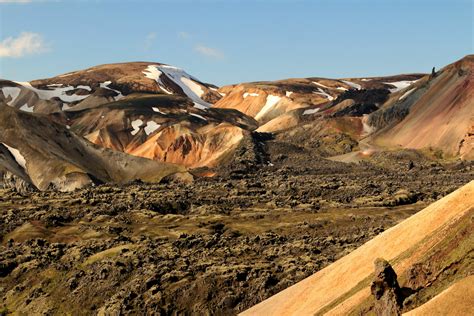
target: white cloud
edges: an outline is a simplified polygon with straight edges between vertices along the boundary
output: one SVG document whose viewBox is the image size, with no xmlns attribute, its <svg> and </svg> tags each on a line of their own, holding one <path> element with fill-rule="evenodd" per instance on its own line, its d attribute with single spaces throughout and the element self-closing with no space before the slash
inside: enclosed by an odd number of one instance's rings
<svg viewBox="0 0 474 316">
<path fill-rule="evenodd" d="M 153 44 L 156 38 L 157 34 L 154 32 L 152 32 L 148 34 L 145 39 L 145 42 L 144 46 L 145 50 L 149 50 Z"/>
<path fill-rule="evenodd" d="M 36 54 L 44 52 L 48 50 L 47 46 L 44 41 L 41 35 L 36 33 L 28 32 L 22 32 L 17 38 L 9 37 L 0 42 L 0 57 L 11 57 L 15 58 L 20 57 L 27 55 Z"/>
<path fill-rule="evenodd" d="M 216 49 L 202 45 L 203 44 L 199 44 L 194 47 L 194 50 L 200 54 L 205 56 L 217 59 L 223 59 L 224 57 L 224 53 Z"/>
</svg>

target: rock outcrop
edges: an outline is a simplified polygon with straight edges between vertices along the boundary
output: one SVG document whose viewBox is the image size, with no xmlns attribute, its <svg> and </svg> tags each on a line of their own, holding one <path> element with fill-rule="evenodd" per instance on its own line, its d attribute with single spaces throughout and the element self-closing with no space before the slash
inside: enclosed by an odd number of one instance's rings
<svg viewBox="0 0 474 316">
<path fill-rule="evenodd" d="M 381 258 L 377 258 L 374 263 L 375 269 L 374 273 L 375 275 L 374 280 L 371 285 L 371 292 L 375 299 L 374 310 L 377 316 L 397 316 L 401 314 L 401 299 L 400 288 L 397 280 L 397 276 L 391 265 L 385 260 Z"/>
</svg>

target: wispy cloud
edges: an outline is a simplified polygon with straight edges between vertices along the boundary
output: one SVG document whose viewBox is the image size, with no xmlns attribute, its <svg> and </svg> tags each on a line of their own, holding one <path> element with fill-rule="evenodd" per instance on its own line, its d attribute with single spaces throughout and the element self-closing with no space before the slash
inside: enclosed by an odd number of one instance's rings
<svg viewBox="0 0 474 316">
<path fill-rule="evenodd" d="M 217 49 L 205 46 L 206 45 L 199 44 L 194 47 L 194 49 L 195 51 L 204 56 L 216 59 L 222 59 L 225 57 L 223 52 L 222 52 Z"/>
<path fill-rule="evenodd" d="M 45 43 L 41 35 L 36 33 L 27 32 L 23 32 L 17 37 L 9 37 L 0 42 L 0 57 L 10 57 L 15 58 L 22 57 L 26 55 L 39 54 L 48 51 L 49 49 Z"/>
<path fill-rule="evenodd" d="M 145 39 L 144 49 L 147 50 L 149 50 L 155 41 L 157 36 L 158 35 L 154 32 L 148 33 Z"/>
<path fill-rule="evenodd" d="M 186 39 L 190 38 L 190 34 L 187 32 L 182 31 L 177 33 L 178 38 L 182 39 Z"/>
</svg>

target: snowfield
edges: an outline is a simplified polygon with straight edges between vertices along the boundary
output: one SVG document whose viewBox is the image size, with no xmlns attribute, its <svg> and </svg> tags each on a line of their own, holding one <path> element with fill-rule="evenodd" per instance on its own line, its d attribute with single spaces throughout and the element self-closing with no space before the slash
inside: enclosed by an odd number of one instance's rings
<svg viewBox="0 0 474 316">
<path fill-rule="evenodd" d="M 140 130 L 140 128 L 143 124 L 144 122 L 140 119 L 138 119 L 131 122 L 131 125 L 133 129 L 131 132 L 132 135 L 136 135 Z"/>
<path fill-rule="evenodd" d="M 402 100 L 412 93 L 415 89 L 416 91 L 416 88 L 413 88 L 409 90 L 404 93 L 399 99 L 400 100 Z"/>
<path fill-rule="evenodd" d="M 177 67 L 166 65 L 149 65 L 143 72 L 147 78 L 155 80 L 158 84 L 162 90 L 169 94 L 173 94 L 173 91 L 167 90 L 165 84 L 161 80 L 161 75 L 165 75 L 177 85 L 181 88 L 185 95 L 195 102 L 205 107 L 209 107 L 212 105 L 202 100 L 201 97 L 205 92 L 201 84 L 199 84 L 197 79 L 188 74 L 182 69 Z"/>
<path fill-rule="evenodd" d="M 253 97 L 257 97 L 260 95 L 257 93 L 247 93 L 247 92 L 243 94 L 243 98 L 247 98 L 249 96 Z"/>
<path fill-rule="evenodd" d="M 404 81 L 390 82 L 382 82 L 385 84 L 394 86 L 396 88 L 390 89 L 389 89 L 391 93 L 393 93 L 404 89 L 408 87 L 412 84 L 418 80 L 411 81 L 405 80 Z"/>
<path fill-rule="evenodd" d="M 190 113 L 190 115 L 198 118 L 202 120 L 208 121 L 207 120 L 207 119 L 200 115 L 192 113 Z"/>
<path fill-rule="evenodd" d="M 161 125 L 156 123 L 157 122 L 152 121 L 148 121 L 144 129 L 144 130 L 147 136 L 151 134 L 158 129 Z"/>
<path fill-rule="evenodd" d="M 331 88 L 320 83 L 313 81 L 312 83 L 318 86 L 324 88 L 329 89 Z"/>
<path fill-rule="evenodd" d="M 7 102 L 8 105 L 11 105 L 19 95 L 21 91 L 21 89 L 17 87 L 5 87 L 0 90 L 2 91 L 5 98 L 11 97 L 11 101 Z"/>
<path fill-rule="evenodd" d="M 265 106 L 261 109 L 255 117 L 256 120 L 258 120 L 262 117 L 274 107 L 281 99 L 281 96 L 269 95 L 267 97 Z"/>
<path fill-rule="evenodd" d="M 113 89 L 109 87 L 108 86 L 113 82 L 109 81 L 107 81 L 99 84 L 100 88 L 102 88 L 113 91 L 117 93 L 119 94 L 113 98 L 115 99 L 113 100 L 117 101 L 123 98 L 124 97 L 122 93 L 118 90 Z"/>
<path fill-rule="evenodd" d="M 317 94 L 321 95 L 325 97 L 330 101 L 334 100 L 334 97 L 333 97 L 320 88 L 318 88 L 318 91 L 320 92 L 314 92 Z"/>
<path fill-rule="evenodd" d="M 9 151 L 15 159 L 18 164 L 26 171 L 26 160 L 23 155 L 22 155 L 18 149 L 11 147 L 4 143 L 2 143 Z"/>
<path fill-rule="evenodd" d="M 202 110 L 207 110 L 208 108 L 209 107 L 201 104 L 202 103 L 194 102 L 194 107 L 199 109 Z"/>
<path fill-rule="evenodd" d="M 34 87 L 28 82 L 14 82 L 19 84 L 28 89 L 36 93 L 40 99 L 49 100 L 56 97 L 60 99 L 61 101 L 69 103 L 80 101 L 88 97 L 90 95 L 75 95 L 77 94 L 67 95 L 66 92 L 77 89 L 73 86 L 61 87 L 54 87 L 50 90 L 38 89 Z"/>
<path fill-rule="evenodd" d="M 320 110 L 319 108 L 316 108 L 312 109 L 308 109 L 304 111 L 302 115 L 310 115 L 316 113 Z"/>
<path fill-rule="evenodd" d="M 360 90 L 362 88 L 361 85 L 348 81 L 344 80 L 340 80 L 345 83 L 351 87 L 355 89 Z"/>
<path fill-rule="evenodd" d="M 19 108 L 19 110 L 26 112 L 28 112 L 33 113 L 34 111 L 34 107 L 29 107 L 27 103 L 24 104 L 24 105 Z"/>
<path fill-rule="evenodd" d="M 167 115 L 167 114 L 163 112 L 157 107 L 152 107 L 152 110 L 155 112 L 159 113 L 163 115 Z"/>
</svg>

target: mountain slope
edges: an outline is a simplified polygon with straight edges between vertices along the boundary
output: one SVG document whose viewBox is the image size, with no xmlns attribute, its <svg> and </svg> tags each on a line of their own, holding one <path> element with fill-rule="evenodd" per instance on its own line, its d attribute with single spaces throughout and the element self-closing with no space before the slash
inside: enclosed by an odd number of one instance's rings
<svg viewBox="0 0 474 316">
<path fill-rule="evenodd" d="M 167 94 L 188 97 L 200 108 L 205 108 L 210 106 L 209 102 L 220 97 L 214 86 L 203 83 L 180 68 L 164 64 L 147 62 L 123 63 L 102 65 L 83 70 L 72 72 L 46 79 L 36 80 L 29 82 L 15 82 L 4 80 L 0 81 L 0 97 L 9 105 L 30 112 L 48 113 L 87 108 L 122 99 L 133 93 Z"/>
<path fill-rule="evenodd" d="M 414 148 L 418 149 L 433 147 L 441 150 L 451 156 L 459 156 L 465 159 L 474 159 L 474 82 L 473 78 L 474 68 L 474 55 L 470 55 L 459 61 L 445 67 L 434 77 L 425 78 L 410 89 L 405 89 L 402 95 L 388 103 L 380 113 L 374 113 L 368 122 L 382 128 L 375 138 L 376 142 L 384 146 L 401 146 L 405 148 Z"/>
<path fill-rule="evenodd" d="M 50 119 L 62 125 L 97 145 L 137 156 L 164 162 L 178 163 L 187 167 L 211 167 L 216 165 L 230 153 L 246 135 L 257 127 L 257 123 L 251 118 L 235 110 L 210 108 L 210 103 L 220 97 L 213 85 L 203 83 L 180 68 L 157 63 L 136 62 L 117 64 L 103 65 L 50 78 L 24 83 L 0 81 L 0 96 L 8 105 L 21 111 L 48 114 Z"/>
<path fill-rule="evenodd" d="M 266 300 L 241 314 L 244 315 L 317 315 L 326 313 L 334 315 L 368 313 L 373 303 L 369 289 L 374 260 L 381 257 L 390 261 L 399 276 L 400 285 L 412 288 L 416 294 L 412 302 L 405 306 L 406 310 L 419 306 L 451 284 L 474 273 L 471 258 L 473 250 L 473 225 L 471 217 L 474 213 L 474 181 L 445 197 L 368 242 L 356 250 L 308 278 Z M 465 306 L 466 310 L 474 308 L 472 296 Z"/>
<path fill-rule="evenodd" d="M 326 105 L 348 90 L 385 89 L 393 92 L 397 91 L 399 86 L 409 85 L 422 76 L 417 74 L 386 77 L 380 77 L 356 79 L 354 78 L 346 79 L 306 78 L 281 80 L 277 81 L 245 83 L 220 88 L 218 92 L 224 96 L 213 106 L 221 108 L 233 108 L 253 117 L 262 124 L 270 121 L 290 111 L 303 108 L 308 108 L 313 109 L 317 106 Z"/>
<path fill-rule="evenodd" d="M 65 127 L 50 121 L 47 117 L 21 112 L 5 105 L 0 104 L 0 165 L 7 171 L 42 190 L 52 187 L 66 191 L 70 190 L 97 182 L 114 182 L 121 183 L 139 179 L 146 181 L 156 182 L 167 176 L 179 173 L 186 173 L 186 169 L 181 166 L 134 157 L 123 153 L 100 148 L 71 132 Z M 7 150 L 12 154 L 9 156 Z"/>
</svg>

